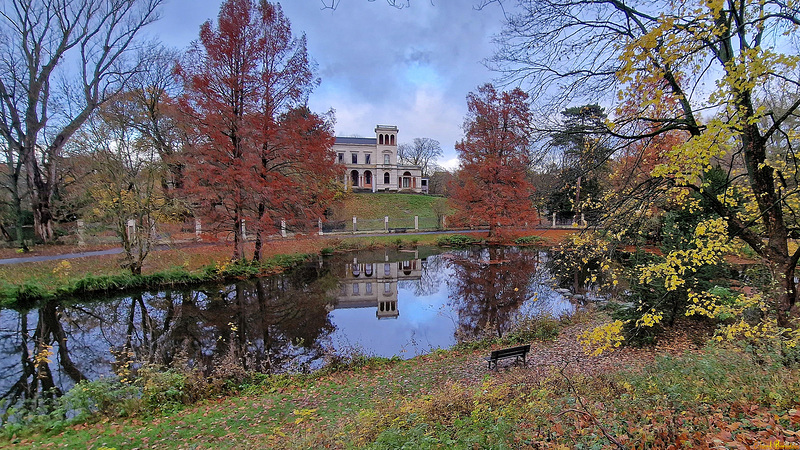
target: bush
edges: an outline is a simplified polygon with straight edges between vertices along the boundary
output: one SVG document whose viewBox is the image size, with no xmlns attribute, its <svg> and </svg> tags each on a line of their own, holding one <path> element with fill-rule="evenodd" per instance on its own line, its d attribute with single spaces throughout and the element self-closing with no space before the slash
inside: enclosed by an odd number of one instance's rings
<svg viewBox="0 0 800 450">
<path fill-rule="evenodd" d="M 443 236 L 438 238 L 436 242 L 438 246 L 447 247 L 465 247 L 471 245 L 479 244 L 481 240 L 474 237 L 463 235 L 455 234 Z"/>
<path fill-rule="evenodd" d="M 525 246 L 529 245 L 532 246 L 540 245 L 546 240 L 540 236 L 536 236 L 530 235 L 532 236 L 523 236 L 515 239 L 514 242 L 516 245 Z"/>
<path fill-rule="evenodd" d="M 560 320 L 548 315 L 538 314 L 536 315 L 529 315 L 517 318 L 511 329 L 507 334 L 506 340 L 511 344 L 522 344 L 534 341 L 544 341 L 553 340 L 558 337 L 562 324 Z"/>
<path fill-rule="evenodd" d="M 125 417 L 133 416 L 140 412 L 142 406 L 141 397 L 141 391 L 135 386 L 123 382 L 117 377 L 105 377 L 92 381 L 84 380 L 68 391 L 61 399 L 63 405 L 69 411 L 73 411 L 76 415 L 75 420 L 83 420 L 97 414 L 110 418 Z"/>
</svg>

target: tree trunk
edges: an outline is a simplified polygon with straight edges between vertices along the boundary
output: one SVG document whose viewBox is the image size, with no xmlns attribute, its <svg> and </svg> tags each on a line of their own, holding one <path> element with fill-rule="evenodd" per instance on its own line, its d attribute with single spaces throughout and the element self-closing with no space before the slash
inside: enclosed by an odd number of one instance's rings
<svg viewBox="0 0 800 450">
<path fill-rule="evenodd" d="M 234 250 L 232 259 L 235 261 L 242 259 L 244 255 L 243 245 L 242 226 L 242 220 L 240 211 L 237 206 L 234 219 Z"/>
<path fill-rule="evenodd" d="M 262 242 L 262 238 L 261 227 L 257 227 L 255 245 L 253 261 L 261 261 Z M 258 207 L 258 211 L 259 223 L 263 218 L 266 208 L 264 204 L 260 203 Z"/>
</svg>

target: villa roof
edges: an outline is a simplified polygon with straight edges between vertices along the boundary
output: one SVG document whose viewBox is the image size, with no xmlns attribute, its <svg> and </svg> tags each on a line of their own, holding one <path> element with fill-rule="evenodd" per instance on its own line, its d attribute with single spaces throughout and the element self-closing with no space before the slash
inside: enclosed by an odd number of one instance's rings
<svg viewBox="0 0 800 450">
<path fill-rule="evenodd" d="M 335 137 L 335 144 L 350 144 L 371 145 L 377 145 L 377 138 L 344 137 Z"/>
</svg>

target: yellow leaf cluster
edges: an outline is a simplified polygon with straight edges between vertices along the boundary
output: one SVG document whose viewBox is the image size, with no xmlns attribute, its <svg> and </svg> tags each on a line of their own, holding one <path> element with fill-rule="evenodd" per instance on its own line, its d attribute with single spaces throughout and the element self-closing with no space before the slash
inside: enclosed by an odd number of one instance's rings
<svg viewBox="0 0 800 450">
<path fill-rule="evenodd" d="M 50 358 L 53 354 L 52 345 L 42 344 L 40 349 L 34 356 L 34 365 L 38 368 L 43 365 L 48 364 L 52 362 Z"/>
<path fill-rule="evenodd" d="M 700 222 L 695 229 L 692 241 L 692 248 L 684 250 L 675 250 L 666 255 L 665 261 L 659 264 L 642 267 L 639 276 L 639 281 L 644 284 L 650 283 L 656 279 L 664 279 L 665 288 L 669 291 L 675 291 L 686 283 L 686 276 L 694 273 L 699 266 L 716 264 L 721 261 L 724 254 L 732 250 L 727 233 L 727 224 L 723 218 L 715 218 Z"/>
<path fill-rule="evenodd" d="M 643 326 L 652 327 L 660 323 L 663 318 L 663 313 L 652 310 L 639 317 L 636 322 L 636 327 Z"/>
<path fill-rule="evenodd" d="M 607 351 L 612 351 L 620 346 L 624 340 L 624 336 L 622 330 L 627 321 L 615 320 L 616 321 L 596 327 L 579 335 L 578 340 L 583 346 L 586 353 L 593 356 L 598 356 Z"/>
</svg>

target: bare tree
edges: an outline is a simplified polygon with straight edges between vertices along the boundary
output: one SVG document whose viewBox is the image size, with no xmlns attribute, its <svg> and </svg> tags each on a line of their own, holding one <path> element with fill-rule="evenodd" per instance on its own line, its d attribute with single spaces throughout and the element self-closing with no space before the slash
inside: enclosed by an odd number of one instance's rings
<svg viewBox="0 0 800 450">
<path fill-rule="evenodd" d="M 434 161 L 443 154 L 439 141 L 429 138 L 415 138 L 412 144 L 402 144 L 398 146 L 398 159 L 401 164 L 408 164 L 421 167 L 422 177 L 428 177 L 439 168 Z"/>
<path fill-rule="evenodd" d="M 52 201 L 58 189 L 58 162 L 64 145 L 99 106 L 124 87 L 138 69 L 136 36 L 142 28 L 157 19 L 157 9 L 164 0 L 6 0 L 0 7 L 0 99 L 1 105 L 0 134 L 21 163 L 20 170 L 25 176 L 34 217 L 35 232 L 40 239 L 47 241 L 54 239 Z"/>
<path fill-rule="evenodd" d="M 173 198 L 173 190 L 183 188 L 183 165 L 180 159 L 179 152 L 186 138 L 177 119 L 178 115 L 174 100 L 181 94 L 181 83 L 174 73 L 174 69 L 179 56 L 178 51 L 162 47 L 157 47 L 146 53 L 142 59 L 144 66 L 132 79 L 124 96 L 117 96 L 114 101 L 130 103 L 132 114 L 126 116 L 129 126 L 137 131 L 141 139 L 154 149 L 159 159 L 165 164 L 168 170 L 163 172 L 161 180 L 161 187 L 167 198 Z"/>
</svg>

